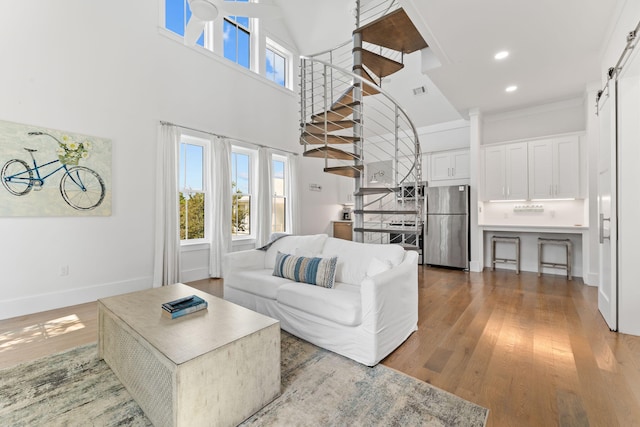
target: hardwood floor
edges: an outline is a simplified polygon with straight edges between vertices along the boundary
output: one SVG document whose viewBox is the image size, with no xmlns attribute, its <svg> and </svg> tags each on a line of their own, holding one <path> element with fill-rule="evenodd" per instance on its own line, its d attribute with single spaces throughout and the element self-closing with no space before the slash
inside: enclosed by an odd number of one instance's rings
<svg viewBox="0 0 640 427">
<path fill-rule="evenodd" d="M 569 282 L 560 276 L 538 276 L 534 273 L 505 271 L 470 273 L 420 266 L 419 286 L 419 330 L 381 363 L 387 366 L 406 373 L 490 409 L 488 426 L 640 426 L 640 338 L 609 331 L 597 310 L 597 289 L 583 285 L 579 278 Z M 95 341 L 97 328 L 96 302 L 0 321 L 0 368 Z M 222 296 L 222 280 L 193 281 L 190 285 L 218 296 Z"/>
</svg>

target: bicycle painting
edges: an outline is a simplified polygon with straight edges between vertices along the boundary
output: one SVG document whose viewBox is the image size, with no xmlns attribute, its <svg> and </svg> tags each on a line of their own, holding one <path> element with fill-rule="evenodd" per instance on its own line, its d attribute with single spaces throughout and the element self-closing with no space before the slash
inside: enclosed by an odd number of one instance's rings
<svg viewBox="0 0 640 427">
<path fill-rule="evenodd" d="M 98 138 L 76 135 L 45 129 L 36 129 L 30 126 L 0 121 L 0 182 L 12 199 L 0 199 L 0 214 L 4 216 L 65 215 L 110 215 L 110 193 L 105 182 L 110 183 L 110 142 Z"/>
</svg>

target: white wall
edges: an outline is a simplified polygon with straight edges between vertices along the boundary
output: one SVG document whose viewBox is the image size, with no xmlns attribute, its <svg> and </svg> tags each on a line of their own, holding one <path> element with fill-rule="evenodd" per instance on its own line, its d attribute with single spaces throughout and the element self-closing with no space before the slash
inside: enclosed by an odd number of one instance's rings
<svg viewBox="0 0 640 427">
<path fill-rule="evenodd" d="M 55 2 L 39 1 L 0 2 L 0 23 L 5 35 L 0 41 L 4 67 L 0 67 L 1 94 L 0 119 L 109 138 L 113 144 L 113 216 L 101 218 L 0 218 L 0 233 L 3 243 L 0 249 L 0 270 L 2 274 L 0 305 L 0 319 L 88 301 L 96 298 L 151 287 L 153 252 L 156 129 L 159 119 L 285 149 L 299 151 L 297 136 L 297 96 L 222 59 L 200 53 L 160 34 L 158 27 L 159 0 L 91 2 L 80 0 L 60 0 Z M 60 277 L 60 268 L 69 265 L 69 276 Z"/>
<path fill-rule="evenodd" d="M 483 116 L 483 125 L 482 144 L 487 144 L 506 141 L 539 137 L 564 133 L 584 131 L 586 126 L 585 110 L 583 97 L 562 101 L 549 103 L 533 107 L 493 114 L 487 114 Z"/>
<path fill-rule="evenodd" d="M 470 125 L 468 120 L 461 120 L 463 119 L 441 123 L 436 125 L 422 127 L 417 130 L 420 141 L 422 153 L 436 152 L 449 150 L 469 148 L 470 142 Z"/>
<path fill-rule="evenodd" d="M 299 189 L 301 197 L 301 234 L 315 234 L 324 233 L 332 235 L 332 221 L 341 219 L 342 207 L 343 200 L 340 196 L 346 178 L 323 172 L 324 159 L 302 157 L 299 166 L 300 173 L 299 184 Z M 311 190 L 312 184 L 315 188 L 320 187 L 320 191 Z"/>
</svg>

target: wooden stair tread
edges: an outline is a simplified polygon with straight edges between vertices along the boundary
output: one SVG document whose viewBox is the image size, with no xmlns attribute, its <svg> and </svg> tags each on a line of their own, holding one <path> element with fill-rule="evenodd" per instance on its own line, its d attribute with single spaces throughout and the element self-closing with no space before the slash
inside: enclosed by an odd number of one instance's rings
<svg viewBox="0 0 640 427">
<path fill-rule="evenodd" d="M 312 122 L 323 122 L 325 119 L 329 121 L 338 121 L 343 119 L 349 116 L 353 113 L 353 107 L 360 104 L 358 101 L 346 104 L 336 105 L 326 112 L 326 117 L 325 112 L 317 113 L 311 116 Z"/>
<path fill-rule="evenodd" d="M 421 234 L 421 230 L 417 230 L 414 228 L 394 228 L 388 227 L 390 228 L 354 228 L 353 231 L 356 232 L 371 232 L 386 233 L 409 234 L 414 234 L 416 235 Z"/>
<path fill-rule="evenodd" d="M 331 134 L 327 134 L 326 137 L 326 143 L 331 145 L 344 144 L 353 144 L 359 142 L 360 138 L 351 136 L 347 136 Z M 304 145 L 305 143 L 314 145 L 325 144 L 325 134 L 323 133 L 304 132 L 301 136 L 300 140 L 300 144 Z"/>
<path fill-rule="evenodd" d="M 400 187 L 361 187 L 358 192 L 354 193 L 355 196 L 368 195 L 381 194 L 390 193 L 394 193 L 400 191 Z"/>
<path fill-rule="evenodd" d="M 362 66 L 354 66 L 353 68 L 354 72 L 359 68 L 361 72 L 361 77 L 362 77 L 366 80 L 374 84 L 378 87 L 380 86 L 379 82 L 376 82 L 375 80 L 367 70 Z"/>
<path fill-rule="evenodd" d="M 308 157 L 327 158 L 341 160 L 356 160 L 360 158 L 356 155 L 333 147 L 328 146 L 324 146 L 305 151 L 303 154 L 304 157 Z"/>
<path fill-rule="evenodd" d="M 404 9 L 401 8 L 355 30 L 354 33 L 360 33 L 364 41 L 408 54 L 428 47 L 428 45 L 411 21 Z"/>
<path fill-rule="evenodd" d="M 417 211 L 413 210 L 370 210 L 364 209 L 366 210 L 354 210 L 353 213 L 356 214 L 367 214 L 388 215 L 417 215 L 418 213 Z"/>
<path fill-rule="evenodd" d="M 395 243 L 393 244 L 397 244 L 403 247 L 403 249 L 407 250 L 411 250 L 418 251 L 421 249 L 418 246 L 404 243 Z"/>
<path fill-rule="evenodd" d="M 354 102 L 353 96 L 354 86 L 351 86 L 338 98 L 331 108 L 333 109 L 339 106 L 343 105 L 347 105 Z M 365 86 L 363 89 L 363 95 L 365 96 L 374 95 L 380 93 L 380 91 L 370 86 Z M 363 78 L 367 78 L 363 76 Z"/>
<path fill-rule="evenodd" d="M 352 166 L 348 166 L 330 167 L 324 168 L 324 172 L 331 173 L 343 176 L 356 178 L 360 177 L 362 170 L 363 172 L 364 166 L 362 165 L 354 165 Z"/>
<path fill-rule="evenodd" d="M 365 49 L 361 49 L 362 57 L 362 63 L 376 75 L 381 78 L 394 74 L 404 68 L 404 64 L 401 63 Z"/>
<path fill-rule="evenodd" d="M 306 128 L 312 133 L 320 133 L 325 131 L 330 132 L 339 130 L 352 128 L 356 122 L 353 120 L 342 120 L 338 121 L 330 122 L 325 123 L 315 122 L 307 123 Z"/>
</svg>

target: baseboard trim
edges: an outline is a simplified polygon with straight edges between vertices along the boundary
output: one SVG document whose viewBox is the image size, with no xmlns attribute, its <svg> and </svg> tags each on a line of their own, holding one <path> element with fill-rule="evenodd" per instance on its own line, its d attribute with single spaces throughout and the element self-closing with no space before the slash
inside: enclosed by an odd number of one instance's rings
<svg viewBox="0 0 640 427">
<path fill-rule="evenodd" d="M 80 288 L 62 290 L 57 292 L 46 293 L 8 300 L 0 300 L 0 320 L 79 304 L 95 301 L 98 299 L 151 288 L 152 286 L 152 276 Z"/>
<path fill-rule="evenodd" d="M 186 270 L 181 271 L 181 282 L 186 283 L 209 278 L 208 268 L 201 268 Z"/>
<path fill-rule="evenodd" d="M 597 273 L 588 273 L 586 276 L 585 284 L 591 286 L 597 287 L 599 283 L 599 274 Z"/>
<path fill-rule="evenodd" d="M 482 266 L 481 265 L 478 261 L 471 261 L 469 265 L 469 270 L 472 272 L 482 272 L 483 270 Z"/>
</svg>

